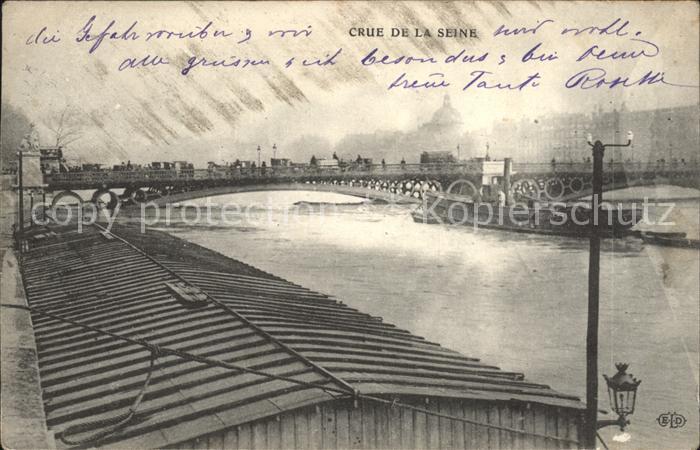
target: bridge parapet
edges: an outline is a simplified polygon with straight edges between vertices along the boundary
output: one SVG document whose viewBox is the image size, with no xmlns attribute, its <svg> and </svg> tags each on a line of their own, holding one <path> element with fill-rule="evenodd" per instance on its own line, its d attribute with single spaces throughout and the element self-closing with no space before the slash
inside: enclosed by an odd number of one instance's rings
<svg viewBox="0 0 700 450">
<path fill-rule="evenodd" d="M 484 184 L 501 183 L 498 176 L 483 177 L 484 174 L 494 175 L 493 166 L 504 162 L 478 160 L 460 164 L 412 164 L 356 165 L 342 168 L 298 167 L 237 168 L 223 167 L 208 169 L 146 169 L 55 173 L 44 176 L 49 191 L 95 189 L 94 200 L 113 189 L 124 188 L 123 200 L 138 201 L 153 197 L 226 186 L 277 185 L 287 183 L 324 183 L 360 187 L 420 198 L 424 189 L 446 189 L 456 183 L 463 183 L 471 189 L 463 195 L 480 196 Z M 515 200 L 535 199 L 561 201 L 576 199 L 590 194 L 592 165 L 588 163 L 513 163 L 511 194 Z M 700 188 L 700 165 L 687 163 L 667 163 L 616 162 L 606 164 L 604 178 L 604 191 L 634 186 L 664 184 Z M 116 197 L 112 192 L 110 202 L 114 204 Z"/>
<path fill-rule="evenodd" d="M 622 162 L 605 163 L 604 168 L 605 172 L 609 172 L 642 173 L 646 172 L 663 173 L 700 173 L 700 163 L 684 163 L 680 162 L 664 163 L 653 163 L 628 161 Z M 514 172 L 523 174 L 530 173 L 536 173 L 540 174 L 547 173 L 592 173 L 592 162 L 551 162 L 549 163 L 513 163 L 513 168 Z"/>
</svg>

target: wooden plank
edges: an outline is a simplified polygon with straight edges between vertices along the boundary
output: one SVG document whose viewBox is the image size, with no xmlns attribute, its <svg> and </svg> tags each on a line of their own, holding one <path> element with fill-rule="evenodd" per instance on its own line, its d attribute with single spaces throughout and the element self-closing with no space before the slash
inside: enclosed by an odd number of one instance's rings
<svg viewBox="0 0 700 450">
<path fill-rule="evenodd" d="M 525 430 L 525 419 L 523 413 L 523 407 L 520 403 L 511 405 L 511 409 L 513 414 L 513 427 L 519 430 Z M 514 443 L 513 447 L 521 450 L 525 450 L 526 446 L 525 447 L 526 440 L 522 434 L 518 433 L 514 435 Z"/>
<path fill-rule="evenodd" d="M 367 445 L 363 440 L 363 419 L 362 410 L 358 402 L 357 406 L 354 402 L 348 406 L 348 416 L 350 448 L 355 449 L 365 448 Z"/>
<path fill-rule="evenodd" d="M 535 432 L 535 421 L 533 407 L 532 403 L 527 403 L 525 409 L 523 410 L 524 420 L 524 430 L 528 432 Z M 525 448 L 536 448 L 537 442 L 533 435 L 524 435 L 525 444 Z"/>
<path fill-rule="evenodd" d="M 464 448 L 464 437 L 465 423 L 457 421 L 452 421 L 452 444 L 454 448 Z M 449 410 L 448 414 L 452 416 L 462 418 L 464 417 L 461 402 L 458 400 L 451 399 L 453 400 L 448 400 Z"/>
<path fill-rule="evenodd" d="M 500 409 L 501 425 L 511 428 L 515 428 L 514 425 L 515 422 L 514 417 L 514 412 L 508 404 L 504 403 L 505 404 L 500 405 Z M 514 435 L 512 432 L 504 431 L 502 434 L 501 444 L 503 448 L 514 448 Z"/>
<path fill-rule="evenodd" d="M 568 411 L 564 410 L 557 416 L 557 428 L 559 431 L 559 437 L 569 439 L 569 418 Z M 575 446 L 568 441 L 566 442 L 560 442 L 558 447 L 572 448 Z"/>
<path fill-rule="evenodd" d="M 208 436 L 207 448 L 209 449 L 222 450 L 224 447 L 223 443 L 224 437 L 224 433 L 220 432 L 214 433 Z"/>
<path fill-rule="evenodd" d="M 414 434 L 413 413 L 412 409 L 405 408 L 401 408 L 400 413 L 400 417 L 401 425 L 400 423 L 401 435 L 401 443 L 400 448 L 416 448 L 417 446 L 413 440 Z"/>
<path fill-rule="evenodd" d="M 532 411 L 533 409 L 534 416 L 535 432 L 539 434 L 545 434 L 547 430 L 546 429 L 546 409 L 539 405 L 533 404 Z M 541 449 L 543 448 L 547 448 L 547 440 L 538 436 L 536 439 L 536 447 Z"/>
<path fill-rule="evenodd" d="M 259 448 L 264 449 L 269 448 L 267 440 L 267 426 L 265 421 L 257 421 L 252 424 L 252 448 Z"/>
<path fill-rule="evenodd" d="M 445 449 L 449 449 L 453 448 L 452 433 L 453 420 L 441 417 L 438 418 L 440 448 Z M 449 401 L 438 397 L 435 401 L 437 411 L 442 414 L 450 415 Z"/>
<path fill-rule="evenodd" d="M 489 407 L 489 423 L 496 425 L 501 425 L 500 411 L 498 406 L 492 402 Z M 490 438 L 492 438 L 491 444 L 491 448 L 502 448 L 501 441 L 502 443 L 502 431 L 492 428 L 490 430 Z"/>
<path fill-rule="evenodd" d="M 490 440 L 492 433 L 489 428 L 481 426 L 477 426 L 477 448 L 481 449 L 486 448 L 495 448 L 490 445 L 492 441 Z M 482 402 L 477 402 L 477 408 L 476 421 L 482 423 L 489 423 L 489 416 L 488 403 Z"/>
<path fill-rule="evenodd" d="M 281 448 L 298 448 L 296 440 L 295 429 L 295 412 L 289 412 L 281 415 L 281 425 L 280 423 L 281 431 Z"/>
<path fill-rule="evenodd" d="M 401 421 L 403 408 L 397 406 L 388 408 L 387 422 L 388 430 L 388 448 L 401 448 L 401 437 L 402 425 Z"/>
<path fill-rule="evenodd" d="M 308 417 L 307 413 L 306 409 L 296 410 L 298 411 L 294 414 L 295 422 L 295 430 L 296 442 L 297 448 L 304 449 L 309 448 L 309 428 Z"/>
<path fill-rule="evenodd" d="M 477 442 L 477 437 L 478 429 L 476 425 L 470 424 L 465 424 L 464 448 L 476 448 Z M 476 420 L 476 409 L 473 401 L 469 400 L 461 400 L 461 405 L 463 413 L 463 417 L 467 418 L 471 420 Z"/>
<path fill-rule="evenodd" d="M 371 366 L 367 366 L 364 371 L 352 371 L 337 369 L 333 371 L 339 378 L 361 382 L 371 382 L 380 383 L 390 386 L 397 382 L 403 385 L 430 385 L 450 387 L 462 390 L 466 388 L 478 391 L 501 393 L 507 393 L 513 396 L 520 394 L 527 394 L 540 395 L 550 392 L 548 388 L 524 385 L 520 382 L 493 377 L 472 375 L 466 375 L 454 380 L 450 375 L 439 376 L 439 373 L 425 373 L 425 376 L 417 376 L 405 375 L 401 369 L 392 369 L 392 373 L 371 372 Z M 422 371 L 413 371 L 412 374 L 422 374 Z M 329 363 L 327 366 L 332 367 Z"/>
<path fill-rule="evenodd" d="M 375 410 L 375 420 L 377 424 L 377 446 L 381 448 L 390 448 L 389 443 L 390 440 L 389 435 L 390 422 L 389 417 L 391 406 L 381 404 L 377 404 Z"/>
<path fill-rule="evenodd" d="M 267 448 L 274 449 L 278 449 L 283 447 L 282 438 L 281 419 L 279 415 L 272 418 L 266 420 L 267 430 Z"/>
<path fill-rule="evenodd" d="M 224 449 L 224 433 L 218 432 L 220 433 L 213 433 L 208 436 L 207 448 L 216 449 Z"/>
<path fill-rule="evenodd" d="M 320 407 L 321 435 L 321 448 L 326 449 L 333 449 L 338 448 L 336 424 L 337 419 L 336 416 L 336 403 L 326 403 Z"/>
<path fill-rule="evenodd" d="M 427 448 L 436 449 L 440 449 L 440 421 L 438 417 L 434 415 L 428 414 L 427 417 Z M 427 403 L 424 409 L 428 409 L 426 410 L 433 412 L 439 411 L 436 403 L 436 399 L 429 399 L 428 405 Z"/>
<path fill-rule="evenodd" d="M 428 435 L 429 437 L 428 429 L 427 416 L 425 413 L 414 411 L 413 416 L 414 431 L 413 440 L 415 448 L 428 448 Z M 419 407 L 423 408 L 426 406 L 423 404 L 418 404 Z"/>
<path fill-rule="evenodd" d="M 546 435 L 555 437 L 559 436 L 559 430 L 557 424 L 557 416 L 561 414 L 560 408 L 547 407 L 545 410 L 546 414 Z M 547 448 L 555 449 L 560 447 L 565 443 L 551 439 L 547 439 Z"/>
<path fill-rule="evenodd" d="M 223 444 L 223 449 L 235 449 L 239 448 L 237 427 L 233 427 L 229 429 L 224 433 Z"/>
<path fill-rule="evenodd" d="M 320 407 L 316 406 L 308 409 L 307 413 L 308 421 L 308 430 L 309 436 L 308 449 L 322 449 L 322 428 Z"/>
<path fill-rule="evenodd" d="M 205 436 L 204 438 L 197 438 L 192 441 L 190 441 L 192 445 L 191 449 L 200 450 L 207 450 L 208 440 Z"/>
<path fill-rule="evenodd" d="M 363 448 L 377 448 L 376 422 L 375 421 L 375 403 L 367 401 L 361 401 L 362 421 L 362 432 Z"/>
<path fill-rule="evenodd" d="M 243 424 L 237 428 L 238 433 L 238 448 L 244 449 L 248 449 L 252 448 L 252 430 L 250 424 Z"/>
<path fill-rule="evenodd" d="M 349 427 L 348 406 L 348 402 L 341 403 L 337 402 L 337 406 L 335 411 L 336 415 L 336 428 L 337 448 L 342 449 L 346 449 L 350 448 L 350 432 Z M 349 407 L 352 407 L 351 403 Z"/>
<path fill-rule="evenodd" d="M 569 411 L 568 418 L 567 437 L 572 441 L 579 442 L 577 446 L 573 442 L 569 444 L 571 448 L 582 448 L 582 444 L 579 441 L 580 431 L 579 427 L 582 422 L 583 416 L 582 412 L 573 411 Z"/>
</svg>

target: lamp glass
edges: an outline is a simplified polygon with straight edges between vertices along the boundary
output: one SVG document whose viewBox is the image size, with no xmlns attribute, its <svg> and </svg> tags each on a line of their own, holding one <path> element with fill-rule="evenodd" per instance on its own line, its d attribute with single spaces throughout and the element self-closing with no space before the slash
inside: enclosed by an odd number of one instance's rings
<svg viewBox="0 0 700 450">
<path fill-rule="evenodd" d="M 614 386 L 608 383 L 608 391 L 612 410 L 613 409 L 619 416 L 625 416 L 633 414 L 635 408 L 636 398 L 636 386 L 632 389 L 618 389 Z"/>
</svg>

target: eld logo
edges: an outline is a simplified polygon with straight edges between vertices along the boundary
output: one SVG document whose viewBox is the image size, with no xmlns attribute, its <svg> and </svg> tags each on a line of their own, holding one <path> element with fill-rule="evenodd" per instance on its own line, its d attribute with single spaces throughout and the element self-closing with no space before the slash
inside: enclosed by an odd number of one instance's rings
<svg viewBox="0 0 700 450">
<path fill-rule="evenodd" d="M 682 428 L 686 423 L 686 419 L 682 414 L 678 414 L 674 411 L 673 413 L 669 412 L 665 413 L 659 415 L 657 419 L 658 424 L 662 427 L 668 427 L 672 429 L 678 428 Z"/>
</svg>

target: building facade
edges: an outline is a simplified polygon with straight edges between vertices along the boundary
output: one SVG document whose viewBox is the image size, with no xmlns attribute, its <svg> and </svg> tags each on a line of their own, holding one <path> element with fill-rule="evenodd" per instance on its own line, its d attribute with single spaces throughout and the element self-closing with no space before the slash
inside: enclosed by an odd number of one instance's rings
<svg viewBox="0 0 700 450">
<path fill-rule="evenodd" d="M 647 110 L 629 111 L 623 103 L 619 109 L 604 111 L 600 106 L 593 114 L 573 113 L 545 115 L 518 121 L 502 121 L 493 125 L 489 139 L 493 153 L 502 156 L 512 156 L 521 162 L 539 162 L 555 160 L 566 162 L 579 162 L 591 156 L 587 142 L 587 134 L 606 143 L 624 144 L 628 130 L 634 133 L 633 147 L 629 149 L 611 149 L 605 156 L 605 160 L 655 162 L 660 160 L 668 162 L 694 162 L 698 160 L 698 150 L 700 143 L 699 109 L 697 105 Z"/>
</svg>

